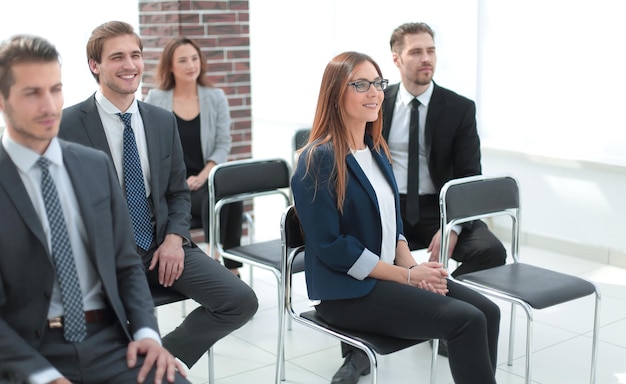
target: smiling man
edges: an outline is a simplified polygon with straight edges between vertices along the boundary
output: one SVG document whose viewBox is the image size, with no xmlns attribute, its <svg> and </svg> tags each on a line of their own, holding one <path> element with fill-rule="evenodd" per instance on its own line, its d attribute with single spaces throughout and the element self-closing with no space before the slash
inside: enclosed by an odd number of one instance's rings
<svg viewBox="0 0 626 384">
<path fill-rule="evenodd" d="M 178 370 L 183 368 L 162 346 L 141 261 L 133 243 L 127 209 L 110 160 L 101 152 L 57 139 L 64 101 L 59 54 L 52 44 L 38 36 L 18 35 L 0 44 L 0 108 L 7 126 L 0 142 L 0 299 L 0 383 L 60 384 L 105 382 L 124 383 L 160 383 L 164 382 L 189 383 Z"/>
<path fill-rule="evenodd" d="M 143 74 L 142 42 L 131 26 L 125 22 L 110 21 L 95 28 L 87 44 L 87 55 L 89 68 L 100 88 L 85 101 L 64 110 L 59 137 L 101 150 L 110 156 L 115 166 L 120 184 L 125 192 L 138 251 L 143 259 L 149 283 L 171 289 L 197 301 L 201 305 L 186 317 L 182 324 L 163 338 L 163 345 L 190 368 L 218 340 L 245 324 L 256 312 L 258 304 L 254 291 L 220 264 L 209 257 L 191 241 L 189 230 L 190 194 L 186 180 L 186 169 L 175 116 L 172 112 L 137 100 L 135 96 Z"/>
</svg>

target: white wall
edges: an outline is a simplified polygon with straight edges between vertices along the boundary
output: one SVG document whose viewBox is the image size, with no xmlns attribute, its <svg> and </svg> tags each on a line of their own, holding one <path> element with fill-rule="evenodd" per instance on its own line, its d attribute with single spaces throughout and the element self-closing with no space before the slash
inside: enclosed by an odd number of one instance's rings
<svg viewBox="0 0 626 384">
<path fill-rule="evenodd" d="M 85 99 L 96 90 L 97 85 L 90 73 L 87 65 L 86 52 L 86 43 L 93 29 L 101 23 L 112 20 L 119 20 L 127 22 L 138 28 L 138 5 L 136 1 L 120 0 L 107 0 L 105 5 L 90 1 L 58 0 L 41 0 L 19 1 L 3 2 L 0 6 L 0 40 L 4 41 L 15 34 L 36 34 L 46 38 L 55 45 L 61 56 L 65 106 L 70 106 Z"/>
<path fill-rule="evenodd" d="M 381 66 L 384 76 L 398 82 L 397 69 L 392 65 L 388 42 L 392 29 L 406 21 L 424 21 L 433 27 L 438 51 L 438 66 L 434 81 L 477 101 L 479 129 L 483 143 L 483 167 L 486 174 L 509 173 L 520 179 L 524 209 L 522 223 L 525 240 L 532 244 L 565 249 L 579 255 L 626 266 L 626 225 L 622 218 L 626 211 L 626 135 L 622 113 L 626 100 L 624 92 L 626 60 L 622 52 L 625 24 L 619 22 L 626 13 L 620 0 L 602 0 L 591 2 L 559 0 L 548 2 L 537 0 L 504 2 L 493 0 L 402 1 L 324 0 L 309 2 L 286 0 L 251 0 L 251 47 L 254 157 L 289 157 L 291 135 L 296 128 L 310 126 L 316 104 L 320 79 L 326 64 L 334 55 L 346 50 L 355 50 L 370 54 Z"/>
<path fill-rule="evenodd" d="M 387 1 L 363 0 L 250 0 L 250 14 L 254 157 L 290 157 L 290 140 L 294 129 L 311 125 L 322 73 L 327 62 L 335 55 L 346 50 L 362 51 L 372 56 L 392 83 L 398 81 L 397 71 L 391 61 L 388 40 L 393 28 L 406 21 L 425 21 L 435 30 L 438 55 L 437 82 L 477 101 L 479 128 L 483 143 L 483 167 L 485 173 L 511 173 L 522 182 L 523 213 L 522 228 L 528 239 L 547 245 L 559 244 L 595 253 L 613 263 L 626 266 L 626 224 L 622 218 L 626 212 L 626 129 L 622 112 L 626 103 L 626 57 L 623 53 L 625 3 L 620 0 L 518 0 L 503 2 L 496 0 Z M 85 56 L 86 41 L 93 28 L 104 21 L 119 19 L 138 25 L 137 2 L 122 0 L 111 0 L 94 12 L 92 2 L 38 0 L 0 5 L 0 40 L 17 33 L 36 33 L 49 38 L 58 48 L 63 58 L 63 75 L 66 106 L 79 102 L 95 90 L 96 85 L 87 68 Z"/>
</svg>

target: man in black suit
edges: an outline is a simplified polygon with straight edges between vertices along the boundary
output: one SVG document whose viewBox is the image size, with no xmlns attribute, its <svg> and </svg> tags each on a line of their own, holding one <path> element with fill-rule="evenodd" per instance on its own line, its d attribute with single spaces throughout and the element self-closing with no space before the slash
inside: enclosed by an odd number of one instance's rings
<svg viewBox="0 0 626 384">
<path fill-rule="evenodd" d="M 438 260 L 441 235 L 438 196 L 443 184 L 452 179 L 481 174 L 481 156 L 475 116 L 476 108 L 474 102 L 434 83 L 433 78 L 437 59 L 433 31 L 426 23 L 407 23 L 400 26 L 393 32 L 390 43 L 394 63 L 400 71 L 401 82 L 390 86 L 385 92 L 383 108 L 383 134 L 389 145 L 394 163 L 393 168 L 400 191 L 404 231 L 411 249 L 428 248 L 431 260 Z M 462 264 L 451 274 L 455 276 L 505 264 L 506 251 L 500 241 L 493 235 L 482 221 L 475 222 L 452 231 L 450 242 L 450 255 Z M 409 157 L 409 131 L 411 109 L 410 104 L 414 98 L 418 100 L 418 162 L 412 163 Z M 412 217 L 407 211 L 409 174 L 418 174 L 419 204 L 417 217 Z M 410 168 L 417 163 L 418 169 Z"/>
<path fill-rule="evenodd" d="M 426 23 L 406 23 L 395 29 L 390 40 L 393 61 L 400 71 L 401 83 L 388 86 L 383 104 L 383 136 L 387 141 L 393 161 L 393 168 L 399 191 L 404 233 L 412 250 L 426 248 L 430 254 L 430 261 L 438 261 L 441 239 L 439 205 L 438 195 L 443 185 L 452 179 L 481 174 L 480 140 L 477 133 L 474 102 L 434 83 L 433 78 L 437 59 L 433 30 Z M 491 233 L 483 221 L 476 221 L 453 229 L 450 240 L 450 255 L 461 264 L 451 275 L 455 276 L 505 264 L 506 250 L 499 240 Z M 332 380 L 333 384 L 357 383 L 359 376 L 369 371 L 368 358 L 361 352 L 343 345 L 344 363 Z M 447 357 L 447 345 L 444 339 L 439 342 L 439 354 Z M 413 99 L 418 100 L 417 111 L 412 111 Z M 410 135 L 413 115 L 414 135 Z"/>
<path fill-rule="evenodd" d="M 186 316 L 182 324 L 163 338 L 163 345 L 189 367 L 193 366 L 207 349 L 220 339 L 246 323 L 258 309 L 257 297 L 251 288 L 206 254 L 192 242 L 189 230 L 190 208 L 190 195 L 186 180 L 186 170 L 175 117 L 172 112 L 137 100 L 135 96 L 143 74 L 142 41 L 129 24 L 113 20 L 95 28 L 87 44 L 87 54 L 89 69 L 99 85 L 97 92 L 84 101 L 64 110 L 59 137 L 104 151 L 113 160 L 119 181 L 126 193 L 139 252 L 143 259 L 149 283 L 171 289 L 197 301 L 201 305 Z M 126 164 L 131 154 L 126 152 L 127 146 L 134 147 L 139 170 L 128 170 Z M 136 213 L 143 213 L 143 221 Z M 135 188 L 127 189 L 136 181 Z"/>
<path fill-rule="evenodd" d="M 0 289 L 0 382 L 18 383 L 55 384 L 104 382 L 113 383 L 161 383 L 164 377 L 170 382 L 188 383 L 177 369 L 183 368 L 166 349 L 162 347 L 150 293 L 141 262 L 133 241 L 129 216 L 111 161 L 102 152 L 57 139 L 63 104 L 61 73 L 58 51 L 46 40 L 40 37 L 20 35 L 0 44 L 0 108 L 7 126 L 0 143 Z"/>
</svg>

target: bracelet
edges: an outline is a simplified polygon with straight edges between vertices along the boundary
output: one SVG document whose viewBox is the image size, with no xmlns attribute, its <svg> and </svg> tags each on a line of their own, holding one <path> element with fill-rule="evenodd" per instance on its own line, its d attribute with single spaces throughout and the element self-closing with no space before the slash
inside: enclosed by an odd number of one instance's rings
<svg viewBox="0 0 626 384">
<path fill-rule="evenodd" d="M 410 279 L 411 273 L 411 269 L 419 265 L 417 264 L 415 264 L 407 268 L 408 274 L 407 280 L 407 284 L 410 285 Z"/>
</svg>

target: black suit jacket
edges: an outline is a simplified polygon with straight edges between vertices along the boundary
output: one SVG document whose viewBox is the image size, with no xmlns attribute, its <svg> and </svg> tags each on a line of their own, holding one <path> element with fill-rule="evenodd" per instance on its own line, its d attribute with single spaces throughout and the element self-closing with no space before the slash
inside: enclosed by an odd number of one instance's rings
<svg viewBox="0 0 626 384">
<path fill-rule="evenodd" d="M 0 143 L 0 372 L 6 370 L 21 377 L 49 368 L 50 364 L 37 350 L 46 327 L 55 271 L 49 253 L 43 228 L 16 167 Z M 103 153 L 74 144 L 60 141 L 65 164 L 75 191 L 88 240 L 87 253 L 101 281 L 105 300 L 114 312 L 130 342 L 132 334 L 142 327 L 149 327 L 158 332 L 157 321 L 153 313 L 153 304 L 141 260 L 136 250 L 126 203 L 121 191 L 112 163 Z"/>
<path fill-rule="evenodd" d="M 447 89 L 441 87 L 433 83 L 434 88 L 428 108 L 425 130 L 425 144 L 428 160 L 428 165 L 433 183 L 438 194 L 444 183 L 452 179 L 481 174 L 481 162 L 480 143 L 477 131 L 475 115 L 476 111 L 474 102 Z M 383 137 L 388 140 L 399 84 L 395 84 L 388 87 L 385 91 L 385 97 L 383 105 Z"/>
<path fill-rule="evenodd" d="M 157 246 L 163 242 L 166 234 L 177 234 L 190 241 L 189 223 L 191 208 L 190 195 L 186 180 L 186 171 L 180 139 L 174 114 L 164 109 L 153 105 L 138 101 L 138 106 L 144 125 L 151 173 L 150 178 L 151 195 L 149 200 L 154 217 Z M 104 151 L 111 157 L 109 146 L 101 120 L 96 105 L 95 94 L 86 100 L 73 106 L 64 109 L 58 137 Z"/>
</svg>

